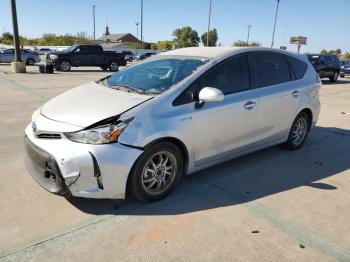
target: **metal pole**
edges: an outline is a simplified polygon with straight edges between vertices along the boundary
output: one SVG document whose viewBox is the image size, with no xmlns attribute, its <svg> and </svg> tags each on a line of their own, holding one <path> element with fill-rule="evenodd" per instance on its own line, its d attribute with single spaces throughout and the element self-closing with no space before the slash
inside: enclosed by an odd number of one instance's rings
<svg viewBox="0 0 350 262">
<path fill-rule="evenodd" d="M 141 35 L 140 38 L 142 44 L 143 42 L 143 0 L 141 0 Z"/>
<path fill-rule="evenodd" d="M 273 31 L 272 39 L 271 44 L 271 48 L 273 47 L 274 43 L 275 31 L 277 19 L 279 4 L 280 0 L 277 0 L 277 4 L 276 8 L 275 17 Z"/>
<path fill-rule="evenodd" d="M 301 44 L 299 42 L 298 47 L 298 55 L 300 52 Z"/>
<path fill-rule="evenodd" d="M 207 39 L 207 48 L 209 45 L 209 34 L 210 30 L 211 16 L 212 4 L 212 0 L 209 0 L 209 11 L 208 24 Z"/>
<path fill-rule="evenodd" d="M 95 9 L 96 5 L 93 5 L 93 37 L 94 41 L 96 39 L 96 35 L 95 32 L 96 34 L 95 27 Z"/>
<path fill-rule="evenodd" d="M 139 42 L 139 38 L 138 40 L 139 35 L 138 26 L 139 26 L 139 22 L 134 23 L 136 24 L 137 28 L 137 42 Z"/>
<path fill-rule="evenodd" d="M 247 47 L 249 44 L 250 30 L 250 29 L 252 26 L 253 25 L 248 25 L 248 27 L 247 25 L 248 29 L 247 42 Z"/>
<path fill-rule="evenodd" d="M 18 28 L 17 15 L 16 8 L 16 4 L 15 0 L 11 0 L 12 17 L 13 23 L 13 37 L 15 53 L 15 57 L 14 62 L 22 62 L 21 58 L 20 45 L 19 35 Z"/>
</svg>

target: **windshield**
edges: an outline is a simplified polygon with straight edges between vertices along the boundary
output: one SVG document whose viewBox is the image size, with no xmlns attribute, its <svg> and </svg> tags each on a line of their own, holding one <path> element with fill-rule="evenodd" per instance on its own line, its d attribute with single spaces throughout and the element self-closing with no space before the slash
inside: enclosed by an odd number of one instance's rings
<svg viewBox="0 0 350 262">
<path fill-rule="evenodd" d="M 63 52 L 70 52 L 74 50 L 77 46 L 78 45 L 74 45 L 69 47 L 68 48 L 63 50 Z"/>
<path fill-rule="evenodd" d="M 193 73 L 199 67 L 208 62 L 208 59 L 195 58 L 191 57 L 167 57 L 154 59 L 115 73 L 101 82 L 111 88 L 120 89 L 119 87 L 126 88 L 133 91 L 144 94 L 159 94 L 164 92 L 174 85 Z"/>
</svg>

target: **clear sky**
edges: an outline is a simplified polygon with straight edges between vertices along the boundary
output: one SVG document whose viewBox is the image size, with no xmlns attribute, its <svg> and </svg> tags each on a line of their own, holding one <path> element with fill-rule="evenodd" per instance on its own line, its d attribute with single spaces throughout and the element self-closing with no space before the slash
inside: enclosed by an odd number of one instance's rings
<svg viewBox="0 0 350 262">
<path fill-rule="evenodd" d="M 136 35 L 136 21 L 140 21 L 140 0 L 17 0 L 17 6 L 20 34 L 29 37 L 39 37 L 44 33 L 52 32 L 58 34 L 85 32 L 92 36 L 93 32 L 92 13 L 92 5 L 96 4 L 96 34 L 98 38 L 103 32 L 107 16 L 111 33 L 121 33 L 130 32 Z M 276 42 L 275 47 L 279 47 L 283 42 L 287 45 L 289 50 L 296 50 L 295 46 L 289 44 L 289 36 L 308 36 L 308 45 L 302 48 L 302 52 L 319 52 L 322 48 L 329 49 L 340 48 L 344 51 L 350 51 L 350 33 L 349 22 L 350 0 L 281 0 L 276 31 Z M 213 0 L 212 13 L 212 27 L 217 28 L 221 45 L 229 45 L 237 39 L 247 40 L 247 25 L 252 24 L 250 40 L 259 41 L 265 46 L 269 46 L 271 42 L 274 13 L 277 0 Z M 172 33 L 176 27 L 190 26 L 201 34 L 206 31 L 208 20 L 209 0 L 144 0 L 144 40 L 151 42 L 172 39 Z M 12 31 L 10 0 L 0 0 L 0 31 Z"/>
</svg>

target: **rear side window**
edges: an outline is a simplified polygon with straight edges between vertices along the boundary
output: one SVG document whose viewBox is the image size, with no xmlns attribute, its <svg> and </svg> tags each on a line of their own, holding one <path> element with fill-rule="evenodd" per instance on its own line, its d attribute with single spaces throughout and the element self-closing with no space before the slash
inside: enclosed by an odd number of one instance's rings
<svg viewBox="0 0 350 262">
<path fill-rule="evenodd" d="M 100 52 L 100 48 L 97 46 L 87 46 L 87 53 L 92 54 L 96 54 L 100 53 L 99 50 Z"/>
<path fill-rule="evenodd" d="M 274 53 L 267 53 L 252 53 L 250 57 L 252 62 L 252 71 L 254 76 L 255 88 L 278 84 L 290 81 L 291 79 L 289 67 L 284 56 L 285 55 Z"/>
<path fill-rule="evenodd" d="M 234 57 L 227 60 L 216 66 L 208 72 L 201 76 L 194 84 L 194 90 L 198 93 L 202 88 L 207 87 L 214 87 L 220 89 L 225 95 L 242 91 L 246 90 L 250 88 L 250 81 L 248 60 L 246 54 L 238 57 Z"/>
<path fill-rule="evenodd" d="M 303 78 L 304 75 L 307 69 L 307 64 L 304 62 L 300 60 L 293 57 L 287 55 L 286 58 L 287 59 L 289 63 L 291 68 L 292 74 L 294 74 L 294 78 L 295 80 Z"/>
</svg>

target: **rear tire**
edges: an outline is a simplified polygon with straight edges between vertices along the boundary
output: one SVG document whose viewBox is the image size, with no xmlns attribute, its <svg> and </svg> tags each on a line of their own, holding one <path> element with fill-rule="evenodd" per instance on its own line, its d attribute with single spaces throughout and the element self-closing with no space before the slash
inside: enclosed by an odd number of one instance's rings
<svg viewBox="0 0 350 262">
<path fill-rule="evenodd" d="M 109 68 L 111 72 L 112 71 L 115 72 L 119 70 L 119 66 L 118 62 L 114 60 L 115 61 L 111 61 L 109 64 Z"/>
<path fill-rule="evenodd" d="M 26 64 L 29 65 L 34 65 L 35 64 L 35 60 L 31 58 L 29 58 L 26 60 Z"/>
<path fill-rule="evenodd" d="M 298 115 L 291 126 L 287 142 L 285 144 L 286 148 L 290 149 L 291 150 L 295 150 L 300 149 L 303 145 L 308 135 L 310 128 L 310 121 L 309 116 L 304 112 L 302 112 L 298 114 Z"/>
<path fill-rule="evenodd" d="M 337 71 L 336 70 L 331 78 L 330 76 L 330 81 L 333 82 L 337 82 L 339 76 L 339 72 Z"/>
<path fill-rule="evenodd" d="M 128 182 L 128 191 L 133 198 L 142 202 L 151 202 L 160 200 L 167 196 L 175 187 L 180 180 L 183 172 L 183 158 L 181 152 L 174 144 L 167 142 L 160 142 L 148 148 L 139 158 L 135 163 L 130 174 Z"/>
</svg>

